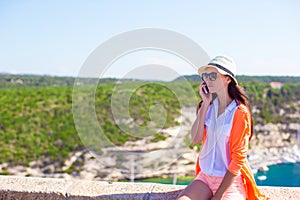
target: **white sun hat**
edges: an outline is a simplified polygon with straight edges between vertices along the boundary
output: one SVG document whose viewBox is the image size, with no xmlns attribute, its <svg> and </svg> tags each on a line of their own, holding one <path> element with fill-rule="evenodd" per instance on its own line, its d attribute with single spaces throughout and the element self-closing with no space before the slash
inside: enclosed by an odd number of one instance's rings
<svg viewBox="0 0 300 200">
<path fill-rule="evenodd" d="M 198 69 L 198 72 L 200 76 L 204 73 L 206 68 L 208 67 L 212 67 L 216 69 L 221 74 L 225 75 L 229 75 L 234 81 L 238 86 L 238 83 L 235 77 L 236 75 L 236 65 L 232 58 L 223 55 L 219 55 L 212 59 L 207 65 L 203 66 Z"/>
</svg>

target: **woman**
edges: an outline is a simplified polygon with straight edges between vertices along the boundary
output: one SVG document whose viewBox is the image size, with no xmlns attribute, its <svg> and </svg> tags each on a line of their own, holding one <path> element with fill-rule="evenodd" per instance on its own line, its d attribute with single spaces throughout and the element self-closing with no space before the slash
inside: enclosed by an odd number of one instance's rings
<svg viewBox="0 0 300 200">
<path fill-rule="evenodd" d="M 200 85 L 200 95 L 202 99 L 196 119 L 191 130 L 191 137 L 194 144 L 202 143 L 202 147 L 199 156 L 199 160 L 197 159 L 196 176 L 195 180 L 182 191 L 178 198 L 179 200 L 190 199 L 200 200 L 235 199 L 239 200 L 246 199 L 268 199 L 260 193 L 257 187 L 247 160 L 247 154 L 248 144 L 252 134 L 252 130 L 253 126 L 248 99 L 245 93 L 238 83 L 235 77 L 236 69 L 235 64 L 231 58 L 224 56 L 218 56 L 210 61 L 208 65 L 200 67 L 197 72 L 201 75 L 203 81 Z M 213 99 L 212 93 L 217 97 Z"/>
</svg>

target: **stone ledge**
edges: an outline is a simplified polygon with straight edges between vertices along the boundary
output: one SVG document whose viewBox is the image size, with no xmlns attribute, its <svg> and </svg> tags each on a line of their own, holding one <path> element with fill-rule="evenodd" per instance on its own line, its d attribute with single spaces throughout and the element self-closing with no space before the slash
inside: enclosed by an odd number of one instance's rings
<svg viewBox="0 0 300 200">
<path fill-rule="evenodd" d="M 0 176 L 0 199 L 51 199 L 59 200 L 64 199 L 80 200 L 91 199 L 104 199 L 115 200 L 120 199 L 143 200 L 152 200 L 175 199 L 179 193 L 185 186 L 168 185 L 152 183 L 131 183 L 111 182 L 113 183 L 95 181 L 77 180 L 73 180 L 45 178 L 24 177 L 4 176 Z M 272 199 L 278 199 L 282 200 L 291 199 L 299 199 L 300 195 L 300 187 L 260 187 L 262 192 L 267 195 Z"/>
</svg>

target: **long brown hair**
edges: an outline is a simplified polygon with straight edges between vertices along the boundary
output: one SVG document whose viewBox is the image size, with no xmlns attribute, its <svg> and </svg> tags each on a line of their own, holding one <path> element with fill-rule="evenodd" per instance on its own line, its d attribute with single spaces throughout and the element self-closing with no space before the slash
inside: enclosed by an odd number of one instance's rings
<svg viewBox="0 0 300 200">
<path fill-rule="evenodd" d="M 242 87 L 238 85 L 232 80 L 229 84 L 228 86 L 228 90 L 229 96 L 233 99 L 234 99 L 243 104 L 248 108 L 250 115 L 251 130 L 251 134 L 249 140 L 251 140 L 253 133 L 253 119 L 251 113 L 251 109 L 248 96 L 247 95 L 245 91 Z M 230 78 L 232 79 L 231 76 Z"/>
</svg>

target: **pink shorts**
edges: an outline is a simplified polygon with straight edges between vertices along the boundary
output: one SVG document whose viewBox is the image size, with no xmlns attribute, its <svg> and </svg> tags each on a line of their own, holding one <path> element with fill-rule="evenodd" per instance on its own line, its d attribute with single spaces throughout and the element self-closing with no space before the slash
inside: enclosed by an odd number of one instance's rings
<svg viewBox="0 0 300 200">
<path fill-rule="evenodd" d="M 246 193 L 245 188 L 242 177 L 241 175 L 237 176 L 236 176 L 234 181 L 229 187 L 226 191 L 223 198 L 221 199 L 239 200 L 246 199 Z M 223 177 L 210 176 L 200 172 L 195 179 L 195 180 L 199 180 L 205 183 L 211 190 L 213 194 L 214 195 L 219 187 L 223 179 Z"/>
</svg>

